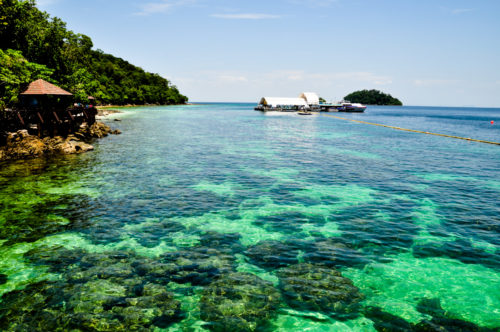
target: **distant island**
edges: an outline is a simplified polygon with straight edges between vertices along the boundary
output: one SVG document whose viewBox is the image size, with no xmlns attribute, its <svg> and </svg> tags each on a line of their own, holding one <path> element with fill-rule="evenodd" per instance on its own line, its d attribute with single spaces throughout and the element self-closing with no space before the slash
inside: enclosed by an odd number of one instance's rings
<svg viewBox="0 0 500 332">
<path fill-rule="evenodd" d="M 180 93 L 175 85 L 159 75 L 146 72 L 124 60 L 99 50 L 92 50 L 93 43 L 90 37 L 70 31 L 62 20 L 36 8 L 35 1 L 0 0 L 0 110 L 17 105 L 19 93 L 25 89 L 30 82 L 39 79 L 43 79 L 59 86 L 73 94 L 76 102 L 87 102 L 88 95 L 94 97 L 96 102 L 100 104 L 126 105 L 161 104 L 185 104 L 189 99 Z"/>
<path fill-rule="evenodd" d="M 359 103 L 367 105 L 388 105 L 403 106 L 402 102 L 396 98 L 395 98 L 390 95 L 377 90 L 371 89 L 373 90 L 362 90 L 351 93 L 344 97 L 344 100 L 348 100 L 354 103 Z"/>
</svg>

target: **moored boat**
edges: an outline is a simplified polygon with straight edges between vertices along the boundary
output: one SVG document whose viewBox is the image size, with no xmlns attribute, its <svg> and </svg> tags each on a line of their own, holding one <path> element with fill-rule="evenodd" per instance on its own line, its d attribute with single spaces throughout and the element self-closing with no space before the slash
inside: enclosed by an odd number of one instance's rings
<svg viewBox="0 0 500 332">
<path fill-rule="evenodd" d="M 368 106 L 363 105 L 359 103 L 352 103 L 348 101 L 343 101 L 339 103 L 342 106 L 337 109 L 340 112 L 364 112 L 367 107 Z"/>
</svg>

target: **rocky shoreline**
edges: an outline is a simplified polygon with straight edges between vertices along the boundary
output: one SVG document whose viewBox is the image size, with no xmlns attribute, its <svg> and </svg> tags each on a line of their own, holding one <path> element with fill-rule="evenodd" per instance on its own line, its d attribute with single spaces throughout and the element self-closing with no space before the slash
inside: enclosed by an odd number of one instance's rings
<svg viewBox="0 0 500 332">
<path fill-rule="evenodd" d="M 57 154 L 77 154 L 95 149 L 89 142 L 95 138 L 101 138 L 113 134 L 120 134 L 120 130 L 112 130 L 108 125 L 101 122 L 96 122 L 89 127 L 85 122 L 76 133 L 67 136 L 65 137 L 59 136 L 38 138 L 38 136 L 30 135 L 27 130 L 19 130 L 16 132 L 7 133 L 4 146 L 0 146 L 0 161 L 23 159 L 28 159 Z"/>
</svg>

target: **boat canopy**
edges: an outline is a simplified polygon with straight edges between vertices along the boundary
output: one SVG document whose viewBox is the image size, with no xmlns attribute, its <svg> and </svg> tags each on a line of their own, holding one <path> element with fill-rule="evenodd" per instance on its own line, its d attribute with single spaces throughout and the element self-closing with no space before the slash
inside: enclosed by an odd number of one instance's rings
<svg viewBox="0 0 500 332">
<path fill-rule="evenodd" d="M 319 105 L 319 97 L 316 93 L 312 92 L 304 92 L 300 94 L 299 98 L 301 98 L 305 99 L 308 105 Z"/>
<path fill-rule="evenodd" d="M 308 105 L 305 99 L 301 98 L 293 98 L 273 97 L 262 97 L 259 103 L 260 104 L 266 106 L 272 107 L 283 106 L 302 106 L 307 107 Z"/>
</svg>

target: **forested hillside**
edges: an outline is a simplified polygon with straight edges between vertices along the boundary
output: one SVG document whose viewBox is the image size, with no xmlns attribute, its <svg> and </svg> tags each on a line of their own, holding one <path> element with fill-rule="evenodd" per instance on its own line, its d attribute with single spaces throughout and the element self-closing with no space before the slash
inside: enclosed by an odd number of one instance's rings
<svg viewBox="0 0 500 332">
<path fill-rule="evenodd" d="M 104 104 L 179 104 L 187 102 L 188 98 L 179 93 L 178 88 L 157 74 L 148 73 L 122 59 L 93 48 L 92 40 L 86 35 L 75 33 L 67 29 L 65 22 L 38 9 L 34 0 L 25 1 L 15 0 L 0 0 L 0 108 L 15 105 L 18 93 L 30 82 L 41 77 L 73 93 L 77 101 L 85 101 L 88 95 L 95 97 L 98 102 Z"/>
<path fill-rule="evenodd" d="M 390 95 L 377 90 L 371 89 L 373 90 L 366 90 L 356 91 L 344 97 L 344 99 L 355 103 L 359 103 L 371 105 L 389 105 L 402 106 L 402 102 L 396 98 L 395 98 Z"/>
</svg>

